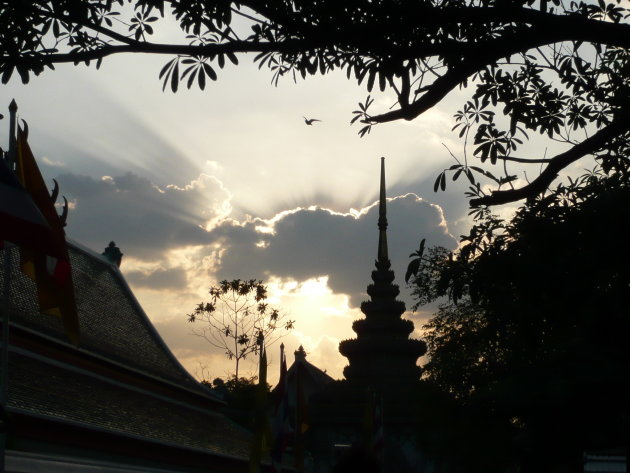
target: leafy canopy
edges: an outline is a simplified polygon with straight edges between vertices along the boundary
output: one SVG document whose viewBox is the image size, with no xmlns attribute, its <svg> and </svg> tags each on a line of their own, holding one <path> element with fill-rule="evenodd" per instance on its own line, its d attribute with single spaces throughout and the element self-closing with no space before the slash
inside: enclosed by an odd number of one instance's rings
<svg viewBox="0 0 630 473">
<path fill-rule="evenodd" d="M 501 204 L 537 195 L 548 187 L 565 167 L 587 156 L 594 156 L 608 167 L 628 158 L 630 119 L 630 30 L 628 6 L 621 0 L 277 0 L 255 1 L 203 0 L 34 0 L 26 2 L 7 0 L 0 2 L 0 73 L 5 84 L 16 70 L 23 81 L 59 63 L 100 63 L 108 55 L 130 53 L 162 54 L 170 57 L 160 74 L 164 87 L 177 91 L 181 83 L 203 89 L 228 62 L 238 64 L 239 56 L 254 52 L 259 66 L 269 68 L 275 85 L 282 76 L 297 78 L 343 70 L 349 78 L 367 86 L 369 92 L 388 92 L 396 98 L 391 108 L 377 111 L 370 95 L 354 113 L 353 122 L 361 122 L 360 135 L 368 134 L 376 124 L 402 119 L 411 120 L 426 112 L 459 87 L 469 87 L 472 95 L 455 116 L 455 128 L 464 142 L 464 158 L 439 175 L 434 188 L 445 188 L 447 175 L 469 178 L 471 205 Z M 539 134 L 562 144 L 562 152 L 547 158 L 543 146 L 532 155 L 517 155 L 528 138 L 540 141 Z M 164 44 L 154 39 L 172 17 L 179 25 L 182 40 Z M 507 164 L 544 165 L 539 175 L 522 183 Z M 499 172 L 469 164 L 468 146 L 477 160 L 499 166 Z M 478 179 L 491 183 L 490 192 Z"/>
</svg>

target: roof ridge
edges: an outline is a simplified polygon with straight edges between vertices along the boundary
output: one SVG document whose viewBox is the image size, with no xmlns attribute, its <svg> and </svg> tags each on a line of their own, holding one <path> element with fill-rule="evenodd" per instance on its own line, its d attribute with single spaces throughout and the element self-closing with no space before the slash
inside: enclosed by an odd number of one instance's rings
<svg viewBox="0 0 630 473">
<path fill-rule="evenodd" d="M 71 343 L 59 338 L 51 336 L 10 320 L 12 326 L 30 334 L 31 335 L 42 338 L 53 344 L 61 345 L 65 348 L 81 352 L 83 356 L 88 356 L 111 365 L 117 369 L 123 370 L 135 375 L 140 375 L 151 380 L 166 384 L 177 389 L 181 389 L 196 395 L 202 395 L 206 398 L 219 403 L 225 403 L 211 389 L 207 388 L 202 384 L 193 379 L 201 389 L 199 390 L 191 389 L 191 387 L 177 383 L 173 381 L 125 364 L 92 351 L 89 351 L 75 346 Z M 11 350 L 22 351 L 34 354 L 36 358 L 42 358 L 47 360 L 51 360 L 52 364 L 68 367 L 72 370 L 90 373 L 99 378 L 104 376 L 69 363 L 65 363 L 61 361 L 40 355 L 34 352 L 11 345 Z M 120 381 L 121 384 L 127 385 L 127 383 Z"/>
<path fill-rule="evenodd" d="M 117 265 L 107 260 L 104 261 L 112 268 L 127 291 L 133 304 L 135 305 L 137 310 L 147 323 L 145 324 L 151 334 L 160 347 L 164 352 L 179 369 L 183 375 L 196 384 L 202 386 L 182 365 L 172 352 L 159 333 L 142 307 L 130 287 Z M 219 401 L 219 398 L 212 392 L 212 397 Z M 100 255 L 103 260 L 104 256 Z"/>
</svg>

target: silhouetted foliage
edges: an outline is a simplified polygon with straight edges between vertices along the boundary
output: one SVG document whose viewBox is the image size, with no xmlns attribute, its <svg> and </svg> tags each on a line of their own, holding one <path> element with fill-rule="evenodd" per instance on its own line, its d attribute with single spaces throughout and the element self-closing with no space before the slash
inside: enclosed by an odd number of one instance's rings
<svg viewBox="0 0 630 473">
<path fill-rule="evenodd" d="M 630 247 L 628 243 L 627 222 L 630 218 L 630 187 L 626 170 L 606 174 L 599 172 L 589 173 L 549 194 L 528 202 L 508 223 L 483 210 L 460 249 L 453 254 L 437 249 L 415 254 L 410 279 L 419 302 L 424 303 L 444 296 L 447 300 L 425 327 L 430 359 L 424 368 L 425 376 L 474 412 L 484 412 L 508 433 L 514 456 L 524 470 L 544 471 L 555 463 L 579 469 L 583 450 L 627 445 L 630 393 L 626 374 L 630 369 L 630 352 L 627 348 L 627 335 L 630 329 Z"/>
<path fill-rule="evenodd" d="M 266 2 L 155 0 L 36 0 L 26 2 L 7 0 L 0 2 L 0 73 L 5 84 L 16 70 L 23 82 L 48 67 L 67 62 L 99 65 L 106 56 L 125 53 L 161 54 L 171 56 L 159 74 L 165 88 L 177 91 L 182 81 L 190 89 L 194 84 L 203 90 L 227 63 L 238 64 L 238 55 L 256 53 L 255 62 L 271 71 L 274 85 L 283 77 L 301 78 L 341 70 L 371 92 L 387 90 L 396 97 L 392 107 L 376 111 L 371 95 L 353 113 L 352 123 L 361 122 L 360 135 L 364 136 L 377 124 L 401 119 L 411 120 L 426 112 L 459 87 L 471 87 L 471 97 L 455 115 L 455 129 L 464 141 L 463 159 L 439 175 L 434 190 L 445 189 L 447 176 L 468 178 L 472 205 L 500 204 L 539 194 L 547 188 L 561 170 L 583 157 L 595 155 L 604 165 L 627 159 L 630 124 L 630 37 L 629 10 L 622 0 L 575 1 L 571 0 L 351 0 L 271 0 Z M 515 156 L 523 141 L 538 134 L 563 143 L 565 150 L 547 159 L 544 144 L 535 156 Z M 517 177 L 506 165 L 516 162 L 546 166 L 537 177 L 518 188 L 512 187 Z M 152 38 L 173 18 L 182 30 L 180 40 L 166 45 Z M 468 162 L 467 145 L 471 143 L 473 157 L 501 168 L 495 174 Z M 487 195 L 478 178 L 488 180 L 495 190 Z"/>
<path fill-rule="evenodd" d="M 214 390 L 227 404 L 224 410 L 225 414 L 240 425 L 250 430 L 253 430 L 256 411 L 256 401 L 260 388 L 257 382 L 257 377 L 243 378 L 245 377 L 238 378 L 232 377 L 225 380 L 221 378 L 216 378 L 211 382 L 207 380 L 200 381 L 205 385 Z M 267 383 L 266 388 L 267 392 L 270 392 L 270 387 Z"/>
<path fill-rule="evenodd" d="M 202 329 L 193 329 L 194 334 L 203 338 L 213 346 L 224 350 L 226 356 L 235 363 L 234 379 L 238 381 L 240 361 L 247 358 L 250 354 L 258 354 L 262 340 L 268 347 L 293 328 L 294 321 L 289 319 L 277 309 L 269 306 L 267 302 L 267 288 L 262 281 L 253 279 L 247 280 L 236 279 L 231 281 L 223 280 L 218 285 L 209 287 L 210 302 L 200 302 L 193 312 L 187 315 L 190 323 L 200 322 Z"/>
<path fill-rule="evenodd" d="M 423 379 L 423 386 L 417 401 L 423 408 L 419 413 L 417 434 L 419 448 L 427 458 L 439 465 L 439 471 L 452 472 L 481 473 L 506 472 L 513 464 L 512 427 L 509 422 L 494 413 L 475 404 L 461 402 L 446 391 L 442 389 L 431 379 Z"/>
</svg>

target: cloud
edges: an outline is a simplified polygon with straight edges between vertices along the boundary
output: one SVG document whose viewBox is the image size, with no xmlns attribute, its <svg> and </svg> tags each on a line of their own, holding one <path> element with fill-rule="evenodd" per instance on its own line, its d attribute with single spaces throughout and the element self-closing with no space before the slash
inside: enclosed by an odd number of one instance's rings
<svg viewBox="0 0 630 473">
<path fill-rule="evenodd" d="M 183 289 L 187 287 L 187 275 L 185 270 L 179 266 L 175 268 L 159 268 L 152 272 L 132 271 L 125 273 L 126 280 L 136 287 L 142 287 L 155 290 L 170 289 Z"/>
<path fill-rule="evenodd" d="M 66 163 L 60 161 L 56 161 L 51 159 L 46 156 L 45 155 L 42 159 L 43 163 L 44 163 L 49 166 L 55 168 L 64 168 L 67 166 Z"/>
<path fill-rule="evenodd" d="M 63 174 L 58 177 L 62 193 L 74 204 L 68 219 L 68 236 L 96 249 L 104 247 L 110 240 L 114 240 L 127 255 L 142 259 L 159 259 L 171 248 L 205 243 L 209 240 L 205 228 L 229 213 L 231 195 L 217 178 L 203 174 L 183 187 L 172 185 L 159 187 L 147 179 L 132 173 L 128 173 L 118 176 L 104 176 L 99 180 L 86 176 L 74 174 Z"/>
<path fill-rule="evenodd" d="M 72 208 L 69 217 L 69 236 L 97 250 L 113 239 L 126 255 L 126 261 L 152 261 L 160 264 L 147 267 L 127 266 L 129 280 L 135 287 L 156 290 L 187 290 L 191 293 L 199 293 L 199 288 L 222 279 L 249 278 L 300 282 L 326 277 L 328 288 L 335 294 L 346 294 L 349 298 L 349 307 L 357 308 L 367 297 L 365 293 L 376 258 L 378 206 L 374 203 L 362 209 L 337 212 L 317 206 L 284 210 L 267 219 L 249 216 L 241 221 L 230 218 L 230 192 L 214 177 L 203 174 L 184 186 L 168 185 L 159 187 L 147 179 L 131 173 L 118 176 L 103 176 L 100 180 L 76 174 L 63 174 L 58 177 L 62 191 L 71 200 Z M 409 193 L 388 200 L 388 241 L 392 266 L 402 290 L 401 298 L 410 308 L 412 303 L 403 281 L 409 254 L 418 247 L 420 239 L 426 238 L 428 246 L 437 245 L 453 248 L 458 244 L 449 231 L 441 208 Z M 184 256 L 173 256 L 178 249 L 193 248 Z M 201 278 L 204 284 L 193 281 Z"/>
<path fill-rule="evenodd" d="M 284 340 L 289 354 L 303 344 L 311 361 L 338 378 L 347 362 L 336 349 L 340 340 L 353 337 L 352 321 L 362 316 L 358 308 L 367 297 L 365 293 L 376 258 L 378 238 L 378 207 L 376 203 L 357 210 L 334 211 L 320 206 L 288 208 L 266 219 L 252 216 L 235 219 L 230 211 L 231 194 L 216 177 L 202 175 L 185 185 L 159 185 L 133 173 L 96 178 L 74 174 L 64 174 L 58 177 L 62 191 L 74 204 L 69 217 L 69 236 L 97 250 L 113 239 L 125 254 L 122 271 L 155 324 L 180 360 L 193 373 L 205 364 L 214 375 L 221 376 L 234 370 L 231 364 L 218 349 L 191 335 L 186 313 L 207 296 L 207 287 L 222 279 L 260 278 L 269 285 L 273 303 L 296 321 L 296 328 Z M 427 244 L 454 248 L 457 242 L 450 233 L 441 207 L 426 201 L 414 194 L 404 194 L 388 200 L 388 241 L 392 265 L 402 292 L 399 298 L 412 305 L 403 280 L 409 254 L 418 247 L 420 239 L 427 238 Z M 256 360 L 252 359 L 243 364 L 244 373 L 255 374 Z M 420 314 L 415 320 L 417 328 L 427 314 Z"/>
<path fill-rule="evenodd" d="M 351 306 L 356 307 L 367 297 L 364 293 L 374 266 L 378 236 L 377 224 L 378 216 L 378 207 L 376 203 L 362 210 L 348 213 L 337 213 L 318 207 L 302 208 L 286 211 L 269 220 L 255 219 L 240 225 L 228 221 L 210 231 L 210 237 L 221 242 L 224 250 L 218 263 L 218 277 L 227 279 L 253 277 L 267 279 L 274 277 L 301 281 L 328 275 L 328 285 L 334 293 L 350 295 Z M 426 238 L 428 245 L 439 245 L 451 248 L 456 247 L 456 240 L 449 233 L 440 208 L 425 201 L 414 194 L 407 194 L 389 200 L 388 207 L 390 257 L 399 284 L 403 283 L 402 279 L 410 253 L 417 248 L 421 238 Z"/>
</svg>

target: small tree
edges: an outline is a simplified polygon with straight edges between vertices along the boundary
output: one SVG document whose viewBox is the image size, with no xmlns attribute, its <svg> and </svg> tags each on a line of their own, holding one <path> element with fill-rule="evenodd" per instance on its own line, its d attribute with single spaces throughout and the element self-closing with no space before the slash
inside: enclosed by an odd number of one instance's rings
<svg viewBox="0 0 630 473">
<path fill-rule="evenodd" d="M 267 346 L 272 344 L 284 335 L 284 331 L 292 330 L 294 324 L 294 320 L 287 320 L 285 314 L 281 314 L 278 309 L 270 307 L 265 301 L 267 297 L 267 288 L 262 281 L 253 279 L 247 280 L 236 279 L 231 281 L 223 280 L 216 286 L 212 286 L 208 289 L 212 301 L 199 303 L 193 312 L 188 315 L 188 322 L 201 322 L 202 329 L 193 329 L 194 334 L 203 338 L 213 346 L 224 350 L 229 359 L 235 362 L 235 379 L 239 379 L 239 363 L 251 353 L 257 354 L 262 339 Z"/>
</svg>

